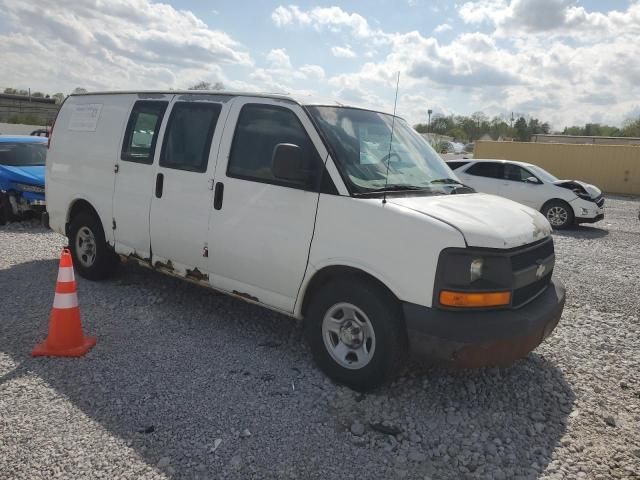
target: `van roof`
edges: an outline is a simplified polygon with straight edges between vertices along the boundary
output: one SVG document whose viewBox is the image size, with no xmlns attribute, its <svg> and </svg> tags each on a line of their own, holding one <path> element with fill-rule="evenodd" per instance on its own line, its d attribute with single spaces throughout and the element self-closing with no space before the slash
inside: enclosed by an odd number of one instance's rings
<svg viewBox="0 0 640 480">
<path fill-rule="evenodd" d="M 150 96 L 155 94 L 182 95 L 199 95 L 197 94 L 237 97 L 239 96 L 269 98 L 292 102 L 304 106 L 328 106 L 347 107 L 387 114 L 391 114 L 382 110 L 367 107 L 355 104 L 340 102 L 334 99 L 329 99 L 309 94 L 308 95 L 302 94 L 293 95 L 285 93 L 252 92 L 217 90 L 126 90 L 122 91 L 103 91 L 80 93 L 73 93 L 69 96 L 117 95 L 124 94 Z"/>
</svg>

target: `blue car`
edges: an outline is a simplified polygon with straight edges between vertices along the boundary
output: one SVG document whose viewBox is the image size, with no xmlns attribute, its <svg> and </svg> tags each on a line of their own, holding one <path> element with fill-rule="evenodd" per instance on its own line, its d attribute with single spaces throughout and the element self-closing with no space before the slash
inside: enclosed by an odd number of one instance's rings
<svg viewBox="0 0 640 480">
<path fill-rule="evenodd" d="M 0 135 L 0 226 L 30 211 L 40 215 L 45 209 L 45 165 L 47 150 L 47 138 L 34 136 L 20 136 Z"/>
</svg>

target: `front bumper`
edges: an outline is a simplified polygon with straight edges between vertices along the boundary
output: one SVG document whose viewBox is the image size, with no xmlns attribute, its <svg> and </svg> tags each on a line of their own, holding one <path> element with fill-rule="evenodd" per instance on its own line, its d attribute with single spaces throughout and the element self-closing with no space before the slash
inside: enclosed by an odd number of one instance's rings
<svg viewBox="0 0 640 480">
<path fill-rule="evenodd" d="M 519 309 L 472 311 L 449 311 L 430 308 L 404 302 L 403 307 L 409 342 L 412 356 L 426 359 L 464 368 L 470 368 L 496 366 L 507 366 L 532 351 L 554 330 L 560 319 L 565 303 L 565 288 L 559 280 L 553 278 L 545 291 L 532 301 Z"/>
<path fill-rule="evenodd" d="M 604 219 L 605 215 L 604 213 L 600 213 L 594 217 L 588 218 L 580 217 L 576 217 L 575 220 L 576 223 L 595 223 Z"/>
<path fill-rule="evenodd" d="M 570 202 L 574 212 L 575 223 L 594 223 L 603 219 L 605 211 L 604 206 L 605 199 L 601 196 L 599 196 L 597 202 L 595 199 L 591 201 L 580 198 L 577 198 Z"/>
</svg>

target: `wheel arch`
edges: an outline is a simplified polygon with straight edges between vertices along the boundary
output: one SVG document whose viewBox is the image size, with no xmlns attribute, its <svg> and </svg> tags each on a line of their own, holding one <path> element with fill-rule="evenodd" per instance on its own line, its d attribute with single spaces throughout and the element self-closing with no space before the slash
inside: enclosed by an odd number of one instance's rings
<svg viewBox="0 0 640 480">
<path fill-rule="evenodd" d="M 542 212 L 544 211 L 546 207 L 552 203 L 557 202 L 562 203 L 569 207 L 570 210 L 574 217 L 575 219 L 575 212 L 572 205 L 571 206 L 570 202 L 564 199 L 556 197 L 553 198 L 548 200 L 542 205 L 542 206 L 540 210 Z"/>
<path fill-rule="evenodd" d="M 98 212 L 95 208 L 90 202 L 83 198 L 78 198 L 72 201 L 68 209 L 65 224 L 65 233 L 68 237 L 69 233 L 69 226 L 73 217 L 83 211 L 87 211 L 93 214 L 99 219 L 102 224 L 104 232 L 106 231 L 104 223 Z"/>
<path fill-rule="evenodd" d="M 296 303 L 295 312 L 296 316 L 302 318 L 305 316 L 312 298 L 321 287 L 334 280 L 348 278 L 359 278 L 371 282 L 377 286 L 395 303 L 400 307 L 400 299 L 388 285 L 376 276 L 360 268 L 342 264 L 336 264 L 323 267 L 315 272 L 309 280 L 304 284 L 298 297 L 300 299 Z M 399 308 L 400 313 L 403 309 Z"/>
</svg>

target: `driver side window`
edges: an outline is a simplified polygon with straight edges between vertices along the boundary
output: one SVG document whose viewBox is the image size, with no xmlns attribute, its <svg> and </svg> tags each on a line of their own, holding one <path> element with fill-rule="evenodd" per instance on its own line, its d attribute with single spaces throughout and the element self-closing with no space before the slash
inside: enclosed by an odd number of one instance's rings
<svg viewBox="0 0 640 480">
<path fill-rule="evenodd" d="M 322 162 L 306 132 L 294 112 L 286 108 L 268 104 L 247 104 L 242 107 L 237 124 L 231 149 L 227 172 L 229 177 L 296 188 L 304 187 L 283 181 L 275 177 L 272 168 L 272 159 L 275 147 L 280 143 L 297 145 L 301 150 L 303 155 L 310 159 L 310 164 L 313 170 L 311 177 L 318 178 L 323 167 Z"/>
<path fill-rule="evenodd" d="M 509 164 L 504 164 L 504 171 L 505 179 L 512 181 L 525 182 L 528 178 L 532 177 L 537 178 L 532 173 L 525 169 L 517 165 Z"/>
</svg>

